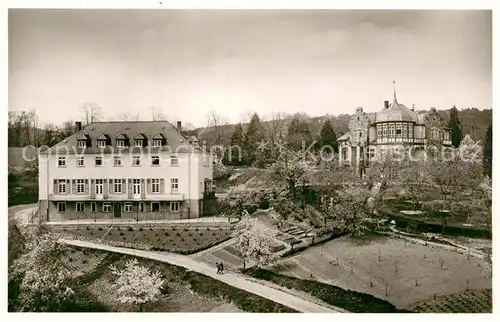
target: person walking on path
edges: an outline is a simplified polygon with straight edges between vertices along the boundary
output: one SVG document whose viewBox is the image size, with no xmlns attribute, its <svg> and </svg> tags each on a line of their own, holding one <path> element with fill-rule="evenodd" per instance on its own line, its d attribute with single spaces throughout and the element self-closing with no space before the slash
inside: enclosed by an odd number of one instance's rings
<svg viewBox="0 0 500 322">
<path fill-rule="evenodd" d="M 217 262 L 216 261 L 217 273 L 218 274 L 220 274 L 221 270 L 221 267 L 219 263 Z"/>
<path fill-rule="evenodd" d="M 220 265 L 220 274 L 223 274 L 224 272 L 224 267 L 222 262 L 218 265 Z"/>
</svg>

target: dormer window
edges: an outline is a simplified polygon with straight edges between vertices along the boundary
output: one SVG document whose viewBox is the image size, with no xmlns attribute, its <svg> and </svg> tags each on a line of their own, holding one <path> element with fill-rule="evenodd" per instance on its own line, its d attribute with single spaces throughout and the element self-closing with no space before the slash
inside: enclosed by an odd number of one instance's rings
<svg viewBox="0 0 500 322">
<path fill-rule="evenodd" d="M 106 141 L 104 140 L 98 140 L 97 143 L 98 147 L 103 148 L 107 147 L 106 146 Z"/>
<path fill-rule="evenodd" d="M 90 137 L 86 134 L 83 134 L 78 137 L 77 138 L 77 144 L 78 148 L 83 148 L 90 147 L 91 145 L 91 141 Z"/>
<path fill-rule="evenodd" d="M 162 145 L 162 140 L 160 139 L 154 139 L 153 142 L 153 147 L 161 147 Z"/>
<path fill-rule="evenodd" d="M 125 147 L 125 143 L 124 140 L 119 140 L 115 141 L 117 142 L 117 147 L 121 147 L 121 148 Z"/>
<path fill-rule="evenodd" d="M 143 140 L 141 139 L 136 139 L 134 142 L 134 146 L 137 147 L 143 147 Z"/>
</svg>

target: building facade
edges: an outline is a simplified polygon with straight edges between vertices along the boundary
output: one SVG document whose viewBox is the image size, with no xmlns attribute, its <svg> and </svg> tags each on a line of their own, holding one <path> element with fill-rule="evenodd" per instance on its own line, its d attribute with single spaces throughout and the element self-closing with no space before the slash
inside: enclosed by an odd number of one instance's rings
<svg viewBox="0 0 500 322">
<path fill-rule="evenodd" d="M 361 170 L 371 162 L 382 159 L 381 157 L 389 155 L 397 155 L 401 157 L 407 157 L 422 158 L 429 147 L 438 148 L 451 147 L 451 131 L 446 126 L 445 120 L 437 112 L 435 108 L 431 108 L 429 112 L 416 112 L 413 108 L 409 108 L 397 101 L 395 90 L 392 104 L 385 100 L 383 109 L 375 113 L 365 113 L 362 107 L 358 107 L 355 114 L 349 122 L 349 131 L 338 139 L 339 147 L 339 161 L 341 165 L 351 165 Z"/>
<path fill-rule="evenodd" d="M 212 194 L 213 171 L 210 156 L 207 152 L 192 144 L 180 133 L 180 122 L 175 127 L 168 122 L 96 122 L 91 124 L 49 149 L 39 153 L 39 205 L 40 217 L 48 221 L 58 221 L 84 219 L 111 219 L 137 221 L 151 221 L 172 219 L 195 218 L 203 215 L 203 203 L 206 195 Z"/>
</svg>

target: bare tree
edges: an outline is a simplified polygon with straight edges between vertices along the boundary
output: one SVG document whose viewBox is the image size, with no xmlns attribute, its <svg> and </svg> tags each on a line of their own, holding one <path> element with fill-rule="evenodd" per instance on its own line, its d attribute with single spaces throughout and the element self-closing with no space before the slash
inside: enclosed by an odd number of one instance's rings
<svg viewBox="0 0 500 322">
<path fill-rule="evenodd" d="M 228 122 L 225 118 L 218 114 L 213 110 L 211 110 L 207 115 L 207 127 L 212 128 L 214 132 L 215 136 L 214 143 L 216 145 L 222 145 L 223 143 L 224 128 L 228 123 Z"/>
<path fill-rule="evenodd" d="M 82 112 L 85 125 L 91 124 L 91 123 L 99 121 L 103 116 L 102 108 L 96 103 L 94 102 L 86 102 L 82 104 L 81 108 L 80 108 Z"/>
<path fill-rule="evenodd" d="M 127 111 L 127 112 L 120 113 L 116 119 L 118 121 L 138 121 L 140 118 L 140 113 L 138 113 L 134 115 L 131 113 Z"/>
<path fill-rule="evenodd" d="M 272 157 L 275 158 L 279 149 L 280 145 L 285 141 L 286 133 L 286 115 L 281 112 L 273 112 L 265 122 L 263 122 L 264 134 L 270 144 L 271 154 Z"/>
<path fill-rule="evenodd" d="M 167 117 L 161 108 L 154 106 L 152 106 L 150 107 L 152 119 L 154 121 L 162 121 L 167 120 Z"/>
</svg>

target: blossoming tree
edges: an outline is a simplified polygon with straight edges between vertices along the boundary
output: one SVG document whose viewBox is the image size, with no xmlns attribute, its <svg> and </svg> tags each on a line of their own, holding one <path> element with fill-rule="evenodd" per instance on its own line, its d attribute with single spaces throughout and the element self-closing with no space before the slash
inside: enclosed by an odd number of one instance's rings
<svg viewBox="0 0 500 322">
<path fill-rule="evenodd" d="M 244 263 L 243 264 L 245 270 L 247 261 L 251 261 L 258 268 L 272 263 L 278 256 L 272 251 L 271 247 L 274 235 L 273 233 L 266 234 L 267 227 L 261 222 L 257 218 L 253 218 L 246 214 L 238 224 L 234 234 L 236 240 L 233 246 L 238 250 L 243 258 Z"/>
<path fill-rule="evenodd" d="M 137 259 L 127 261 L 125 268 L 121 270 L 114 266 L 110 265 L 111 272 L 118 277 L 115 282 L 116 294 L 117 292 L 119 302 L 123 303 L 139 305 L 140 310 L 142 313 L 143 304 L 155 300 L 161 292 L 164 281 L 159 271 L 153 273 L 146 267 L 139 265 Z"/>
<path fill-rule="evenodd" d="M 64 301 L 74 294 L 73 290 L 69 286 L 74 275 L 72 266 L 68 263 L 66 254 L 69 250 L 68 246 L 58 242 L 57 236 L 51 234 L 38 232 L 32 233 L 26 233 L 26 241 L 25 246 L 26 252 L 14 261 L 10 269 L 9 279 L 20 281 L 19 288 L 21 296 L 21 310 L 26 311 L 57 311 Z"/>
</svg>

